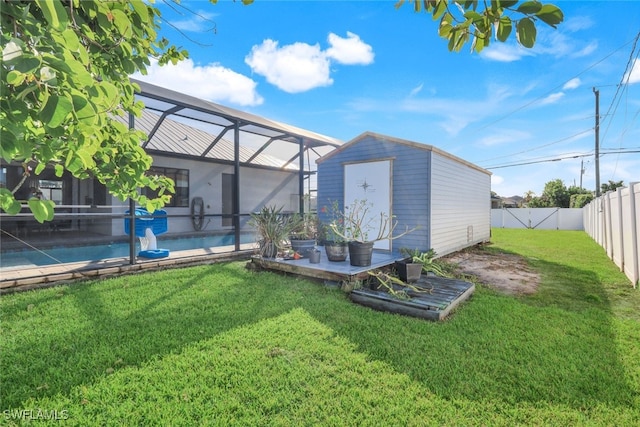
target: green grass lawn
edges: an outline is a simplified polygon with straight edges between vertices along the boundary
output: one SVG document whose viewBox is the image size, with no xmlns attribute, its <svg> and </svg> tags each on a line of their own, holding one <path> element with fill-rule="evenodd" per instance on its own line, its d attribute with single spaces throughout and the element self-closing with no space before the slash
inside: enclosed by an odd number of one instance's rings
<svg viewBox="0 0 640 427">
<path fill-rule="evenodd" d="M 344 293 L 301 278 L 246 270 L 244 261 L 147 273 L 3 296 L 0 300 L 0 409 L 0 424 L 16 424 L 56 416 L 71 425 L 491 425 L 640 425 L 640 296 L 599 247 L 583 232 L 493 229 L 492 243 L 484 250 L 520 253 L 543 276 L 538 294 L 526 297 L 507 297 L 482 287 L 446 321 L 437 323 L 379 312 L 352 304 Z"/>
</svg>

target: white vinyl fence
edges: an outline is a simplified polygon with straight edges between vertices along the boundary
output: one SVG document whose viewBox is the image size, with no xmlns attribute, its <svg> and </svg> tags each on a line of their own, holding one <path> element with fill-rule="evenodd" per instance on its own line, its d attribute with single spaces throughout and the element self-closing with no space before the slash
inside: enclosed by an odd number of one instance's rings
<svg viewBox="0 0 640 427">
<path fill-rule="evenodd" d="M 513 208 L 491 209 L 491 226 L 498 228 L 519 228 L 542 229 L 569 230 L 584 230 L 583 223 L 583 209 L 557 208 Z"/>
<path fill-rule="evenodd" d="M 607 254 L 632 282 L 635 289 L 640 279 L 640 256 L 639 252 L 640 222 L 640 183 L 631 183 L 627 188 L 619 188 L 615 191 L 609 192 L 601 196 L 584 207 L 584 222 L 585 231 L 598 243 L 605 249 Z"/>
</svg>

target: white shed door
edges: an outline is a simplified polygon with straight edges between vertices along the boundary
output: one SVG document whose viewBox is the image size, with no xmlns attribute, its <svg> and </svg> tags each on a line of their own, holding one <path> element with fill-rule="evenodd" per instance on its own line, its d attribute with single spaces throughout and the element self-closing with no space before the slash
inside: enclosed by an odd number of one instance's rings
<svg viewBox="0 0 640 427">
<path fill-rule="evenodd" d="M 344 180 L 345 184 L 344 191 L 344 200 L 345 206 L 349 206 L 356 200 L 366 200 L 373 205 L 369 212 L 373 225 L 372 230 L 369 234 L 369 238 L 375 238 L 378 232 L 381 212 L 391 217 L 391 160 L 378 161 L 358 163 L 345 165 L 345 169 Z M 378 249 L 391 250 L 391 241 L 387 239 L 375 243 L 374 248 Z"/>
</svg>

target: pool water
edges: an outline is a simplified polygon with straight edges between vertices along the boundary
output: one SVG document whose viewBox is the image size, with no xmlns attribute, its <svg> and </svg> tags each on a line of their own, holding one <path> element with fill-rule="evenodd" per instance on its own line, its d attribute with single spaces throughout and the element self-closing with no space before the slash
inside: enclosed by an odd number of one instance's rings
<svg viewBox="0 0 640 427">
<path fill-rule="evenodd" d="M 48 248 L 41 251 L 31 249 L 2 252 L 0 256 L 0 268 L 44 266 L 65 263 L 91 261 L 98 261 L 111 258 L 129 257 L 129 243 L 118 243 L 104 244 L 87 246 L 59 247 Z M 175 239 L 158 239 L 157 244 L 158 248 L 166 249 L 170 251 L 179 251 L 224 246 L 234 245 L 235 241 L 234 235 L 218 235 L 214 236 L 195 237 Z M 255 238 L 254 234 L 241 235 L 241 243 L 253 243 Z M 139 240 L 136 238 L 136 254 L 141 250 Z"/>
</svg>

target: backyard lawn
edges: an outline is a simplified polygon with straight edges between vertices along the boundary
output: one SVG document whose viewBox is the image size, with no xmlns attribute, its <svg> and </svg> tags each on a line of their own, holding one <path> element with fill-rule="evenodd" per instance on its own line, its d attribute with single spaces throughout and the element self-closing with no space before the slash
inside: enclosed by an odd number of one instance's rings
<svg viewBox="0 0 640 427">
<path fill-rule="evenodd" d="M 342 291 L 296 277 L 247 270 L 243 261 L 131 275 L 3 296 L 0 300 L 0 424 L 21 424 L 29 420 L 59 418 L 69 425 L 241 425 L 591 425 L 640 425 L 640 293 L 584 232 L 493 229 L 492 243 L 483 250 L 521 254 L 542 277 L 537 293 L 527 296 L 507 296 L 483 286 L 446 321 L 437 323 L 378 312 L 351 303 Z"/>
</svg>

